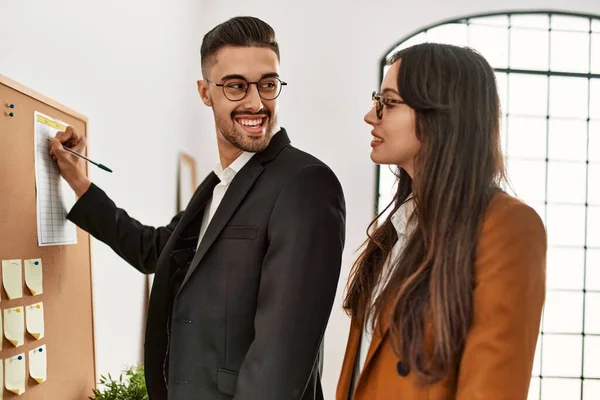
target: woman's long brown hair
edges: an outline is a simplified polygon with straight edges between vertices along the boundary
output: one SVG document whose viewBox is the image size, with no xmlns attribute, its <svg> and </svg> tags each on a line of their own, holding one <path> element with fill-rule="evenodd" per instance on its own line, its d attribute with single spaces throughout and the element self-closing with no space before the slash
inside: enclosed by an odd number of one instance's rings
<svg viewBox="0 0 600 400">
<path fill-rule="evenodd" d="M 406 104 L 415 110 L 417 133 L 421 148 L 415 160 L 414 181 L 401 167 L 398 173 L 397 189 L 390 214 L 380 226 L 375 226 L 381 214 L 369 226 L 366 246 L 352 269 L 344 307 L 357 323 L 369 323 L 374 330 L 377 318 L 391 318 L 390 333 L 394 350 L 423 384 L 434 383 L 453 373 L 459 364 L 466 336 L 472 321 L 474 278 L 474 255 L 486 208 L 492 194 L 499 190 L 505 178 L 500 142 L 500 106 L 493 69 L 481 55 L 471 49 L 441 44 L 425 43 L 399 51 L 390 58 L 389 65 L 401 59 L 397 83 L 399 92 Z M 415 226 L 408 238 L 403 252 L 393 267 L 388 284 L 371 304 L 370 300 L 385 263 L 397 239 L 397 234 L 391 222 L 391 215 L 412 195 L 416 207 L 410 221 Z"/>
</svg>

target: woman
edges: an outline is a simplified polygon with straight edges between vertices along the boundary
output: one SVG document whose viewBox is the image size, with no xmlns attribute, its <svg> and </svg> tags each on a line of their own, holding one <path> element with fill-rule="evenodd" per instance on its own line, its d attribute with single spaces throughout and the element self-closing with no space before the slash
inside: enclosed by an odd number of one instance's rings
<svg viewBox="0 0 600 400">
<path fill-rule="evenodd" d="M 540 218 L 533 209 L 500 189 L 505 178 L 499 135 L 500 107 L 493 70 L 481 55 L 468 48 L 426 43 L 402 50 L 392 57 L 380 93 L 373 93 L 374 108 L 366 114 L 365 121 L 373 127 L 372 159 L 375 163 L 398 166 L 398 186 L 389 216 L 370 234 L 363 252 L 353 267 L 344 306 L 353 320 L 337 392 L 337 400 L 499 399 L 516 400 L 527 398 L 545 291 L 546 232 Z"/>
</svg>

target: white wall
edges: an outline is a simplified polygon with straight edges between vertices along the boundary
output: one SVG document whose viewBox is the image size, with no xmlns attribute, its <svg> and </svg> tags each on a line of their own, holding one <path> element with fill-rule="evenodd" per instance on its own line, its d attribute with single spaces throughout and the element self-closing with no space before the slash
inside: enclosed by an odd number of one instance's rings
<svg viewBox="0 0 600 400">
<path fill-rule="evenodd" d="M 198 116 L 195 109 L 201 106 L 195 90 L 200 40 L 197 31 L 200 0 L 177 1 L 177 7 L 171 1 L 145 0 L 86 2 L 71 0 L 42 0 L 16 1 L 0 0 L 0 73 L 9 77 L 76 110 L 89 118 L 90 156 L 112 168 L 113 175 L 90 166 L 91 178 L 133 216 L 148 224 L 166 224 L 175 213 L 176 157 L 179 150 L 193 151 L 202 148 L 198 137 Z M 107 246 L 95 241 L 93 245 L 93 262 L 97 364 L 98 374 L 119 373 L 123 366 L 138 362 L 141 358 L 145 277 L 117 257 Z"/>
<path fill-rule="evenodd" d="M 281 76 L 289 83 L 280 96 L 280 124 L 288 130 L 293 144 L 316 155 L 332 167 L 342 182 L 347 200 L 347 243 L 338 295 L 326 334 L 324 383 L 325 399 L 333 399 L 347 338 L 348 320 L 341 307 L 343 294 L 350 266 L 357 256 L 356 250 L 365 238 L 365 229 L 373 217 L 375 180 L 375 170 L 369 158 L 370 128 L 361 120 L 370 107 L 370 93 L 379 87 L 379 61 L 386 51 L 404 37 L 427 26 L 449 19 L 479 13 L 529 9 L 564 10 L 563 0 L 462 0 L 458 1 L 424 0 L 414 2 L 383 0 L 348 1 L 340 0 L 307 0 L 284 4 L 278 0 L 232 1 L 204 0 L 202 11 L 202 31 L 234 15 L 253 15 L 262 18 L 273 26 L 280 42 L 282 59 Z M 596 0 L 571 0 L 568 11 L 600 14 L 600 3 Z M 210 120 L 205 116 L 206 128 L 210 127 Z"/>
</svg>

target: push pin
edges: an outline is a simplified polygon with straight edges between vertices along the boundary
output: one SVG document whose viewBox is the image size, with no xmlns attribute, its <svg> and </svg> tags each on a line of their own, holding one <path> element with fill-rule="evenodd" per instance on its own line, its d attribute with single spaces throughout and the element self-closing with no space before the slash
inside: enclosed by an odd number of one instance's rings
<svg viewBox="0 0 600 400">
<path fill-rule="evenodd" d="M 11 103 L 7 103 L 6 106 L 11 109 L 14 109 L 15 107 L 15 105 Z M 7 112 L 6 115 L 10 117 L 14 117 L 14 112 Z"/>
</svg>

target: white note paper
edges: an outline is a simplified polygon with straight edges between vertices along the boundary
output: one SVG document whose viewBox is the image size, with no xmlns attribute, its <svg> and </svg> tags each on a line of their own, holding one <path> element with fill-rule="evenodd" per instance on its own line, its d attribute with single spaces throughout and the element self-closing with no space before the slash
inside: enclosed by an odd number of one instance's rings
<svg viewBox="0 0 600 400">
<path fill-rule="evenodd" d="M 26 371 L 25 366 L 25 354 L 23 353 L 16 356 L 9 358 L 5 360 L 5 385 L 6 389 L 18 395 L 20 395 L 25 392 Z"/>
<path fill-rule="evenodd" d="M 2 274 L 3 284 L 9 298 L 11 299 L 21 298 L 23 295 L 22 285 L 23 287 L 22 278 L 22 264 L 20 259 L 16 260 L 2 260 Z"/>
<path fill-rule="evenodd" d="M 40 384 L 46 381 L 47 377 L 47 366 L 46 345 L 34 349 L 29 352 L 29 370 L 30 376 Z"/>
<path fill-rule="evenodd" d="M 41 259 L 32 259 L 30 260 L 25 260 L 25 280 L 26 284 L 33 296 L 39 295 L 43 293 L 43 274 L 42 263 Z"/>
<path fill-rule="evenodd" d="M 44 313 L 43 304 L 42 302 L 30 305 L 25 307 L 26 315 L 26 327 L 28 332 L 37 340 L 42 339 L 44 336 L 45 331 L 44 326 Z"/>
<path fill-rule="evenodd" d="M 49 145 L 48 138 L 54 137 L 58 131 L 65 131 L 67 124 L 36 111 L 34 115 L 35 137 L 35 161 L 37 209 L 38 245 L 43 246 L 73 244 L 77 243 L 76 226 L 65 218 L 75 201 L 75 195 L 66 182 L 60 175 L 57 164 L 49 155 Z"/>
<path fill-rule="evenodd" d="M 14 307 L 16 308 L 4 309 L 4 329 L 5 337 L 16 347 L 22 346 L 24 343 L 24 311 L 23 307 Z"/>
</svg>

